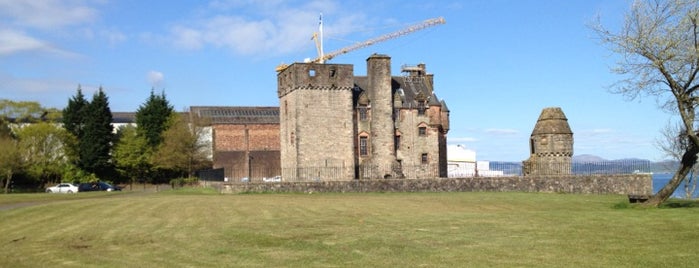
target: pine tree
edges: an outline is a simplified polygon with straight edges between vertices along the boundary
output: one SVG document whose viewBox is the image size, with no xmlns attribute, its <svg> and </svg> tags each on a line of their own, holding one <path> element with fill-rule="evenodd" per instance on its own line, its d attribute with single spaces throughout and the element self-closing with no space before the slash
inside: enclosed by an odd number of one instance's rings
<svg viewBox="0 0 699 268">
<path fill-rule="evenodd" d="M 76 95 L 69 99 L 67 107 L 62 111 L 62 122 L 64 127 L 69 133 L 73 134 L 76 138 L 81 139 L 84 126 L 84 120 L 86 116 L 85 112 L 88 103 L 83 94 L 79 84 Z"/>
<path fill-rule="evenodd" d="M 159 96 L 154 94 L 153 90 L 151 90 L 151 94 L 145 103 L 140 106 L 136 112 L 135 119 L 137 126 L 137 130 L 138 134 L 146 138 L 147 144 L 152 148 L 156 148 L 162 141 L 162 134 L 167 128 L 167 123 L 170 116 L 174 110 L 173 106 L 170 105 L 165 96 L 164 92 Z"/>
<path fill-rule="evenodd" d="M 78 166 L 83 170 L 96 175 L 101 178 L 107 176 L 112 173 L 113 167 L 110 154 L 114 140 L 114 136 L 112 124 L 112 114 L 109 107 L 108 98 L 101 87 L 93 96 L 92 101 L 86 106 L 84 115 L 82 133 L 79 139 L 79 158 Z"/>
<path fill-rule="evenodd" d="M 110 154 L 114 138 L 112 123 L 112 115 L 109 105 L 108 98 L 101 87 L 93 96 L 90 103 L 85 98 L 79 85 L 76 95 L 69 99 L 67 107 L 62 111 L 64 128 L 70 133 L 77 138 L 77 146 L 76 150 L 78 154 L 76 161 L 76 166 L 80 169 L 89 173 L 93 173 L 99 177 L 106 177 L 112 174 L 113 168 Z"/>
</svg>

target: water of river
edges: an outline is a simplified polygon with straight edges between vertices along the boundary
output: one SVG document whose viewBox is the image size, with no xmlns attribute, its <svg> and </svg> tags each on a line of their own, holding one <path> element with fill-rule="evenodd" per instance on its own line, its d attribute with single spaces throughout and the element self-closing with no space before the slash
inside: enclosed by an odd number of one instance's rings
<svg viewBox="0 0 699 268">
<path fill-rule="evenodd" d="M 652 177 L 653 179 L 653 193 L 657 193 L 663 186 L 667 184 L 672 177 L 673 174 L 667 173 L 654 173 Z M 673 194 L 673 197 L 678 198 L 685 198 L 685 186 L 684 181 L 676 190 Z M 699 198 L 699 191 L 694 190 L 693 195 L 694 198 Z M 691 191 L 691 184 L 690 189 Z"/>
</svg>

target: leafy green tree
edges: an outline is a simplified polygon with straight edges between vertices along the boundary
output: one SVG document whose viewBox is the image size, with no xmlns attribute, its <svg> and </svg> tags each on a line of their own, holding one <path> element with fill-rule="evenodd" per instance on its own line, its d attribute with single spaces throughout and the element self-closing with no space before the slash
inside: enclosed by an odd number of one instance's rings
<svg viewBox="0 0 699 268">
<path fill-rule="evenodd" d="M 6 122 L 29 123 L 41 121 L 43 119 L 47 119 L 47 116 L 51 111 L 44 108 L 37 102 L 25 101 L 15 101 L 4 99 L 0 99 L 0 113 Z"/>
<path fill-rule="evenodd" d="M 112 124 L 112 114 L 109 105 L 108 98 L 101 87 L 93 96 L 92 101 L 86 106 L 83 120 L 82 136 L 78 137 L 79 158 L 78 167 L 101 178 L 106 177 L 113 171 L 113 167 L 111 157 L 112 144 L 115 142 Z"/>
<path fill-rule="evenodd" d="M 76 137 L 80 140 L 83 136 L 83 131 L 85 123 L 85 119 L 88 115 L 86 110 L 89 103 L 85 98 L 83 94 L 80 85 L 77 90 L 76 95 L 69 99 L 68 104 L 62 111 L 62 122 L 65 129 Z"/>
<path fill-rule="evenodd" d="M 0 183 L 4 177 L 4 192 L 8 194 L 9 186 L 12 182 L 12 179 L 15 172 L 20 169 L 22 164 L 20 154 L 19 148 L 16 140 L 9 135 L 0 135 L 0 156 Z"/>
<path fill-rule="evenodd" d="M 119 134 L 120 138 L 114 149 L 113 157 L 118 172 L 129 179 L 132 184 L 137 180 L 141 179 L 148 178 L 148 174 L 151 169 L 150 159 L 152 154 L 152 149 L 147 144 L 146 138 L 137 134 L 136 127 L 130 125 L 119 129 Z"/>
<path fill-rule="evenodd" d="M 151 94 L 145 103 L 140 106 L 136 112 L 135 119 L 137 126 L 137 132 L 146 139 L 148 146 L 155 149 L 162 141 L 162 134 L 167 128 L 167 123 L 168 119 L 174 110 L 166 98 L 164 92 L 159 95 L 155 95 L 151 89 Z"/>
<path fill-rule="evenodd" d="M 679 151 L 681 162 L 672 179 L 645 204 L 649 206 L 657 206 L 668 199 L 696 164 L 699 151 L 699 125 L 696 117 L 699 104 L 699 81 L 696 77 L 699 73 L 699 3 L 695 0 L 669 0 L 665 1 L 635 1 L 626 16 L 619 32 L 614 32 L 604 27 L 600 23 L 592 26 L 599 36 L 601 41 L 621 56 L 613 71 L 625 77 L 615 85 L 613 92 L 626 96 L 632 99 L 644 95 L 657 96 L 662 109 L 678 113 L 681 122 L 680 133 L 672 136 L 687 140 Z"/>
<path fill-rule="evenodd" d="M 25 168 L 26 173 L 39 181 L 42 185 L 50 181 L 54 181 L 60 177 L 63 171 L 72 161 L 76 154 L 72 149 L 76 141 L 74 137 L 64 129 L 53 124 L 45 122 L 30 124 L 18 129 L 17 134 L 19 141 L 18 147 L 21 153 L 22 160 L 27 164 Z"/>
<path fill-rule="evenodd" d="M 14 134 L 13 133 L 10 127 L 9 122 L 7 119 L 0 116 L 0 137 L 13 137 Z"/>
<path fill-rule="evenodd" d="M 187 174 L 191 177 L 196 169 L 210 166 L 210 162 L 208 158 L 208 152 L 209 142 L 204 139 L 204 133 L 206 124 L 200 119 L 196 117 L 186 117 L 175 113 L 170 116 L 168 125 L 171 125 L 163 134 L 163 141 L 158 148 L 153 158 L 153 162 L 158 168 L 168 169 Z"/>
</svg>

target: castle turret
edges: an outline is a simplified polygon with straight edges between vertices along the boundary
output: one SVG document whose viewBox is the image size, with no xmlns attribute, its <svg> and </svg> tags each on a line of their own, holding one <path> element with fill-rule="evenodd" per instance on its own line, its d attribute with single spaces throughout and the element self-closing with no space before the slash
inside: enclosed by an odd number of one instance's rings
<svg viewBox="0 0 699 268">
<path fill-rule="evenodd" d="M 551 175 L 570 174 L 573 151 L 573 133 L 570 128 L 567 118 L 560 107 L 550 107 L 542 110 L 540 115 L 530 137 L 530 155 L 529 159 L 523 162 L 523 171 L 524 175 Z"/>
<path fill-rule="evenodd" d="M 375 167 L 378 174 L 374 174 L 375 177 L 395 177 L 400 176 L 394 172 L 397 163 L 394 144 L 395 138 L 395 125 L 393 121 L 393 101 L 391 67 L 391 62 L 390 57 L 386 55 L 374 54 L 367 59 L 367 67 L 368 93 L 371 104 L 371 109 L 372 119 L 370 125 L 370 140 L 372 151 L 370 161 L 371 165 Z"/>
</svg>

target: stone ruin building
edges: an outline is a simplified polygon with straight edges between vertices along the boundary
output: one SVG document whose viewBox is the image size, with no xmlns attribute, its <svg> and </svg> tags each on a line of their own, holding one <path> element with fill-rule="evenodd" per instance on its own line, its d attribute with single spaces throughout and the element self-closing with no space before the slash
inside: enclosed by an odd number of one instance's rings
<svg viewBox="0 0 699 268">
<path fill-rule="evenodd" d="M 558 175 L 571 174 L 573 150 L 573 135 L 565 115 L 560 107 L 549 107 L 543 109 L 539 117 L 530 137 L 530 156 L 527 160 L 523 161 L 523 173 L 525 176 L 532 175 Z"/>
<path fill-rule="evenodd" d="M 367 76 L 354 76 L 353 65 L 344 64 L 295 63 L 278 73 L 278 85 L 280 134 L 281 174 L 285 181 L 308 180 L 344 180 L 351 179 L 447 177 L 446 144 L 446 135 L 449 129 L 449 112 L 444 101 L 438 100 L 433 90 L 433 75 L 427 73 L 424 64 L 402 67 L 403 76 L 392 76 L 390 56 L 374 54 L 367 59 Z"/>
</svg>

